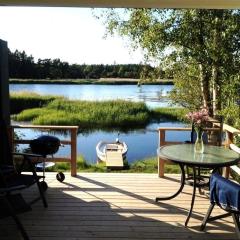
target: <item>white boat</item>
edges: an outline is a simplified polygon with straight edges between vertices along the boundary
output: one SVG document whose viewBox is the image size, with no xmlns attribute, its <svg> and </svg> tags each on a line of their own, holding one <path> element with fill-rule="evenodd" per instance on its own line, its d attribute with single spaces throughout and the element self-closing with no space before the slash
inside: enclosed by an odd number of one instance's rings
<svg viewBox="0 0 240 240">
<path fill-rule="evenodd" d="M 107 152 L 119 152 L 121 153 L 123 158 L 125 158 L 128 150 L 127 144 L 125 142 L 121 142 L 117 140 L 116 142 L 110 142 L 100 141 L 96 146 L 96 152 L 99 159 L 99 160 L 104 161 L 106 161 L 106 156 Z"/>
</svg>

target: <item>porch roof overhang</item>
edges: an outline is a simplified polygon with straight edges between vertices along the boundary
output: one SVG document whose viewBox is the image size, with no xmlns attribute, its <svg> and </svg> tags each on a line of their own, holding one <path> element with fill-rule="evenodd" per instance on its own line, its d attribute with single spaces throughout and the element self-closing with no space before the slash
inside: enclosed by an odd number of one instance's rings
<svg viewBox="0 0 240 240">
<path fill-rule="evenodd" d="M 200 1 L 194 0 L 66 0 L 7 0 L 0 0 L 0 6 L 37 6 L 58 7 L 56 6 L 63 7 L 115 7 L 119 8 L 121 7 L 126 8 L 130 7 L 137 8 L 190 8 L 213 9 L 235 9 L 240 8 L 240 0 L 204 0 Z"/>
</svg>

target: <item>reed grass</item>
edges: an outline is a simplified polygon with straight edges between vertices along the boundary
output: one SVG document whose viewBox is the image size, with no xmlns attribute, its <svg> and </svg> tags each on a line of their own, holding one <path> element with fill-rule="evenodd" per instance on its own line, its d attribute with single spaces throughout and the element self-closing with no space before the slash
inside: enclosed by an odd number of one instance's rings
<svg viewBox="0 0 240 240">
<path fill-rule="evenodd" d="M 10 94 L 10 108 L 11 114 L 16 114 L 26 109 L 35 108 L 39 108 L 43 107 L 52 101 L 56 99 L 62 99 L 63 97 L 51 95 L 47 95 L 43 96 L 33 92 L 27 92 L 21 91 L 23 92 L 14 92 Z"/>
<path fill-rule="evenodd" d="M 92 129 L 105 129 L 118 128 L 122 130 L 126 129 L 141 128 L 154 121 L 175 120 L 183 120 L 187 110 L 182 108 L 159 108 L 152 110 L 148 109 L 146 105 L 141 102 L 139 103 L 121 100 L 103 101 L 89 101 L 71 100 L 58 96 L 44 96 L 34 93 L 19 92 L 11 94 L 11 107 L 12 119 L 18 121 L 28 121 L 33 124 L 46 125 L 77 125 L 85 131 Z"/>
<path fill-rule="evenodd" d="M 186 121 L 186 117 L 185 116 L 189 111 L 188 109 L 184 108 L 172 107 L 174 108 L 165 107 L 161 108 L 157 108 L 152 111 L 153 117 L 158 118 L 170 120 L 181 121 Z"/>
<path fill-rule="evenodd" d="M 136 103 L 128 101 L 119 100 L 113 101 L 100 101 L 73 101 L 65 99 L 55 99 L 43 107 L 24 110 L 20 114 L 13 116 L 13 119 L 17 121 L 30 121 L 34 124 L 47 125 L 77 125 L 83 128 L 120 127 L 145 126 L 150 120 L 150 111 L 144 103 Z"/>
</svg>

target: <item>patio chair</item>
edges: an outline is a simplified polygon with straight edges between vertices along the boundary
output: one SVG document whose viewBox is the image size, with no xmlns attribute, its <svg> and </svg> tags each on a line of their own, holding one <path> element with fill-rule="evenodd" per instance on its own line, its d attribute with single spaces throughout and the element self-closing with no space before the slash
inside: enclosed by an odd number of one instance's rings
<svg viewBox="0 0 240 240">
<path fill-rule="evenodd" d="M 33 163 L 33 157 L 36 160 L 42 156 L 34 154 L 18 153 L 12 153 L 11 143 L 9 139 L 8 129 L 7 129 L 6 125 L 3 120 L 0 121 L 1 129 L 1 137 L 6 140 L 1 143 L 5 143 L 4 150 L 2 144 L 0 147 L 0 151 L 4 151 L 0 155 L 3 156 L 1 160 L 0 167 L 0 188 L 12 188 L 10 189 L 16 188 L 19 190 L 27 188 L 37 183 L 38 190 L 39 188 L 40 197 L 42 200 L 44 207 L 47 208 L 48 206 L 47 202 L 45 198 L 43 189 L 39 180 L 44 177 L 37 175 L 35 167 Z M 22 158 L 21 164 L 15 164 L 13 156 L 21 156 Z M 31 172 L 31 174 L 22 174 L 23 169 Z M 30 203 L 33 203 L 40 198 L 38 197 Z M 8 164 L 2 164 L 6 162 Z"/>
<path fill-rule="evenodd" d="M 215 172 L 211 177 L 210 182 L 210 201 L 211 203 L 207 212 L 206 216 L 205 216 L 200 229 L 202 232 L 205 228 L 207 223 L 215 220 L 229 216 L 232 216 L 235 225 L 236 233 L 239 240 L 240 238 L 240 224 L 239 220 L 240 210 L 240 185 L 234 182 L 224 178 Z M 210 217 L 210 216 L 215 205 L 217 205 L 228 213 L 225 214 L 219 215 L 218 216 Z"/>
<path fill-rule="evenodd" d="M 25 202 L 21 194 L 20 193 L 16 194 L 11 194 L 13 190 L 14 191 L 22 189 L 19 187 L 13 187 L 11 188 L 0 188 L 0 219 L 2 218 L 9 217 L 11 216 L 15 222 L 24 240 L 29 240 L 29 238 L 25 229 L 21 222 L 17 216 L 17 214 L 25 212 L 32 210 L 31 209 L 30 205 Z"/>
<path fill-rule="evenodd" d="M 40 194 L 40 197 L 38 197 L 32 201 L 31 200 L 31 204 L 35 202 L 40 198 L 42 199 L 43 204 L 46 209 L 48 206 L 44 193 L 43 189 L 39 180 L 44 177 L 42 176 L 38 176 L 36 172 L 36 170 L 31 158 L 36 157 L 38 158 L 42 156 L 31 154 L 13 153 L 15 154 L 13 155 L 19 155 L 23 157 L 22 163 L 21 164 L 17 169 L 12 165 L 0 165 L 0 187 L 4 189 L 9 189 L 9 188 L 13 190 L 15 187 L 18 191 L 19 190 L 25 189 L 35 184 L 37 184 L 38 189 Z M 31 171 L 31 174 L 23 174 L 21 170 L 26 169 L 27 166 L 28 171 Z"/>
</svg>

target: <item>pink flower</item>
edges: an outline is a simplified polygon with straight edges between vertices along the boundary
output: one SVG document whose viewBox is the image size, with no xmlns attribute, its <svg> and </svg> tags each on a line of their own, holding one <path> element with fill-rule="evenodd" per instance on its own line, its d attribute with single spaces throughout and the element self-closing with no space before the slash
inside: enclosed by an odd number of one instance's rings
<svg viewBox="0 0 240 240">
<path fill-rule="evenodd" d="M 186 118 L 189 119 L 194 125 L 196 129 L 196 127 L 198 128 L 202 128 L 208 120 L 209 116 L 208 114 L 208 110 L 205 108 L 203 108 L 198 111 L 194 112 L 188 112 L 190 113 L 186 114 Z"/>
</svg>

